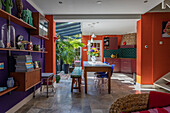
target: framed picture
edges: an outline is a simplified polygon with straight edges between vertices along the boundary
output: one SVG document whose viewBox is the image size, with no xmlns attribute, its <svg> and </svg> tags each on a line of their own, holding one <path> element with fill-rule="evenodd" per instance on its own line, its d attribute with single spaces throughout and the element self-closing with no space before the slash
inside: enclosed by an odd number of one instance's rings
<svg viewBox="0 0 170 113">
<path fill-rule="evenodd" d="M 162 22 L 162 37 L 166 38 L 164 37 L 170 37 L 170 21 L 165 21 L 167 22 Z"/>
<path fill-rule="evenodd" d="M 34 68 L 36 68 L 34 69 L 39 68 L 38 61 L 34 61 Z"/>
<path fill-rule="evenodd" d="M 39 68 L 41 68 L 41 62 L 39 61 L 37 61 Z"/>
<path fill-rule="evenodd" d="M 0 63 L 0 70 L 4 69 L 4 63 Z"/>
</svg>

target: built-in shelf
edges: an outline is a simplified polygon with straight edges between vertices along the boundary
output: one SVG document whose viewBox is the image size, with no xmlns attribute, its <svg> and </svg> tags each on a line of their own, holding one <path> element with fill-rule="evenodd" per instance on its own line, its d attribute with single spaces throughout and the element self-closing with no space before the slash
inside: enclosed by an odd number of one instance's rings
<svg viewBox="0 0 170 113">
<path fill-rule="evenodd" d="M 49 53 L 46 51 L 42 52 L 44 51 L 39 51 L 27 50 L 15 49 L 2 48 L 0 48 L 1 51 L 19 51 L 26 52 L 30 52 L 43 53 Z"/>
<path fill-rule="evenodd" d="M 136 45 L 120 45 L 120 48 L 136 48 Z"/>
<path fill-rule="evenodd" d="M 1 96 L 10 92 L 18 88 L 18 86 L 14 86 L 16 87 L 9 88 L 1 92 L 0 91 L 0 96 Z"/>
<path fill-rule="evenodd" d="M 32 36 L 40 39 L 44 39 L 49 40 L 49 38 L 43 36 L 37 35 L 30 35 Z"/>
<path fill-rule="evenodd" d="M 35 31 L 36 27 L 32 26 L 25 22 L 23 20 L 16 17 L 8 13 L 1 9 L 0 10 L 0 17 L 1 17 L 10 21 L 23 27 L 30 29 L 34 29 Z"/>
</svg>

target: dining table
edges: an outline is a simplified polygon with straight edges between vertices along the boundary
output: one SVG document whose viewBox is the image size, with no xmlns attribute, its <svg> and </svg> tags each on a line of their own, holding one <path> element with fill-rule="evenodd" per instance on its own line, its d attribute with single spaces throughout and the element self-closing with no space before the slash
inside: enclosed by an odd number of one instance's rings
<svg viewBox="0 0 170 113">
<path fill-rule="evenodd" d="M 85 86 L 85 92 L 87 95 L 87 72 L 107 72 L 108 74 L 108 92 L 110 95 L 111 91 L 111 68 L 112 66 L 108 64 L 104 63 L 100 61 L 93 62 L 91 61 L 84 61 L 83 64 L 84 68 L 84 72 Z"/>
</svg>

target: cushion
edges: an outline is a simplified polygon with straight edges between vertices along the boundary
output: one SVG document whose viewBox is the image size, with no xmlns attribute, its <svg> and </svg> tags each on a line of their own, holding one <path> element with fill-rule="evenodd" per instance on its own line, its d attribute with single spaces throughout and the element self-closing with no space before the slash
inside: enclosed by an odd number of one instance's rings
<svg viewBox="0 0 170 113">
<path fill-rule="evenodd" d="M 71 75 L 71 78 L 81 78 L 81 75 Z"/>
<path fill-rule="evenodd" d="M 149 95 L 149 109 L 152 108 L 156 108 L 161 107 L 170 106 L 170 94 L 166 93 L 159 92 L 151 91 Z"/>
<path fill-rule="evenodd" d="M 160 108 L 156 108 L 143 111 L 133 112 L 131 113 L 170 113 L 170 106 L 166 107 Z"/>
</svg>

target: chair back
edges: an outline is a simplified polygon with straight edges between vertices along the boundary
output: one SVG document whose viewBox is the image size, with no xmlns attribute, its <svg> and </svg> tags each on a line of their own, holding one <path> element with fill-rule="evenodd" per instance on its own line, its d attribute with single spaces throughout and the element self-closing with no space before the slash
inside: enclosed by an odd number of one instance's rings
<svg viewBox="0 0 170 113">
<path fill-rule="evenodd" d="M 112 64 L 111 71 L 111 77 L 115 66 L 115 64 Z"/>
</svg>

